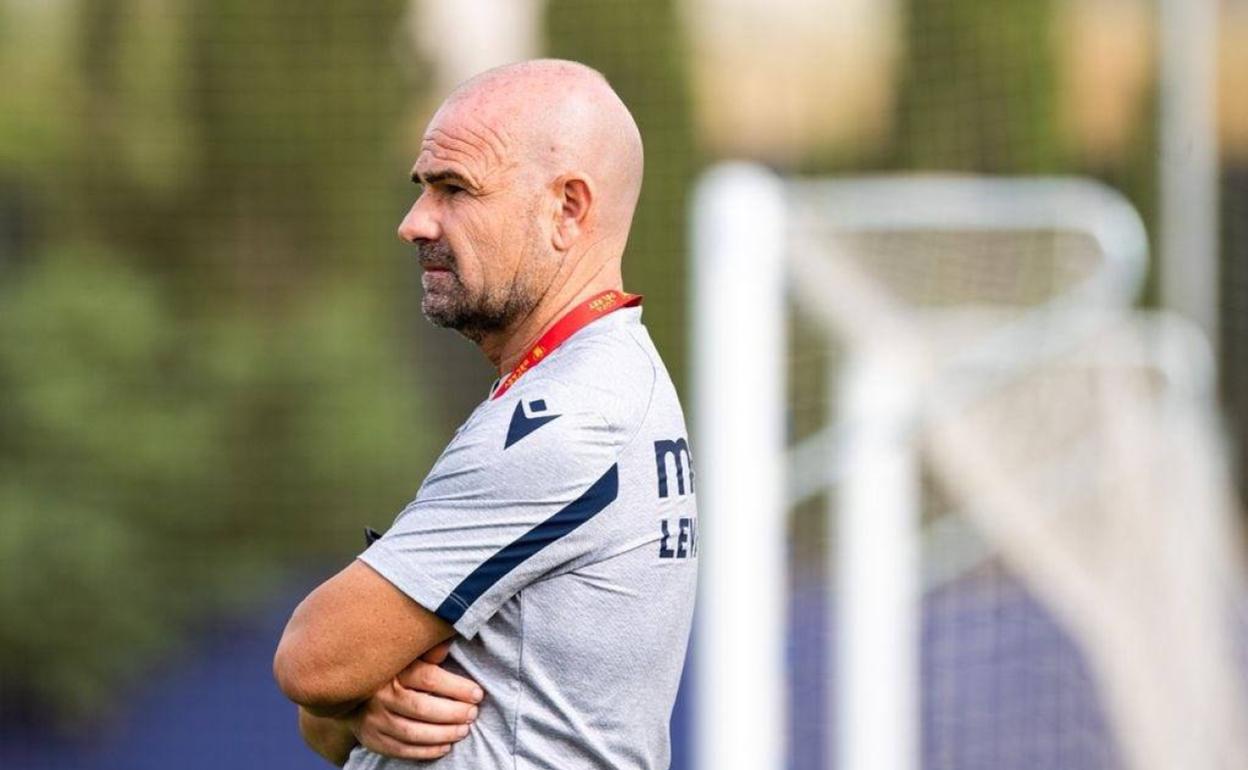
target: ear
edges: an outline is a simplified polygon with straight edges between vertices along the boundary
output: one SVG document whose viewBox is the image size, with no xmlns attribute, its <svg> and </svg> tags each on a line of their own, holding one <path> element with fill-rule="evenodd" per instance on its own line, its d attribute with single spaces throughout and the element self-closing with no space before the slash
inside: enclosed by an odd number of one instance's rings
<svg viewBox="0 0 1248 770">
<path fill-rule="evenodd" d="M 594 192 L 590 181 L 581 177 L 565 176 L 556 181 L 556 201 L 559 207 L 556 213 L 552 237 L 552 244 L 558 251 L 568 251 L 585 230 L 589 214 L 594 202 Z"/>
</svg>

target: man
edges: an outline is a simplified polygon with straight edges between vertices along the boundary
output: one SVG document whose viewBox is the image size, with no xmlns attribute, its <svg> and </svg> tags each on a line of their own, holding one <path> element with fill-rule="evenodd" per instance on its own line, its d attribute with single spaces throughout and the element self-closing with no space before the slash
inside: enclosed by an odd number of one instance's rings
<svg viewBox="0 0 1248 770">
<path fill-rule="evenodd" d="M 424 189 L 399 227 L 400 238 L 418 247 L 425 317 L 474 341 L 497 369 L 500 379 L 456 434 L 391 529 L 348 567 L 315 590 L 295 609 L 273 664 L 279 685 L 300 707 L 301 730 L 314 749 L 349 768 L 408 767 L 408 760 L 431 760 L 437 768 L 667 768 L 669 760 L 668 723 L 687 643 L 695 589 L 697 533 L 693 470 L 683 417 L 669 377 L 640 319 L 640 299 L 622 290 L 621 259 L 642 182 L 642 144 L 629 111 L 599 73 L 572 61 L 539 60 L 491 70 L 461 85 L 434 114 L 412 173 Z"/>
</svg>

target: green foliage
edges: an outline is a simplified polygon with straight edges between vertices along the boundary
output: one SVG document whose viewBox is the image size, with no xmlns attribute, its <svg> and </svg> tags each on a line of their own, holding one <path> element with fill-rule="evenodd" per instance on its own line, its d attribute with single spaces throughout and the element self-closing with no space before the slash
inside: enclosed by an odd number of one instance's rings
<svg viewBox="0 0 1248 770">
<path fill-rule="evenodd" d="M 151 3 L 132 0 L 0 5 L 0 64 L 27 81 L 21 89 L 0 88 L 0 173 L 18 200 L 30 203 L 29 246 L 4 233 L 7 211 L 0 214 L 0 521 L 0 682 L 72 717 L 105 708 L 114 689 L 184 637 L 196 619 L 268 597 L 286 572 L 313 559 L 343 560 L 359 550 L 361 525 L 385 527 L 418 486 L 431 452 L 427 413 L 398 319 L 394 230 L 410 158 L 397 156 L 394 139 L 407 98 L 393 50 L 403 0 L 371 0 L 367 5 L 316 0 L 295 7 L 281 0 Z M 40 30 L 25 41 L 14 29 Z"/>
<path fill-rule="evenodd" d="M 1039 173 L 1057 171 L 1063 156 L 1057 121 L 1056 76 L 1053 40 L 1054 0 L 908 0 L 904 17 L 907 23 L 894 162 L 901 168 L 951 170 L 988 173 Z"/>
<path fill-rule="evenodd" d="M 0 328 L 0 388 L 4 403 L 0 453 L 0 614 L 9 619 L 0 632 L 0 680 L 22 683 L 42 699 L 73 712 L 87 712 L 105 704 L 111 689 L 201 612 L 225 610 L 261 596 L 283 565 L 318 555 L 347 556 L 356 547 L 360 524 L 385 524 L 412 491 L 425 447 L 418 437 L 413 380 L 393 356 L 396 341 L 368 306 L 370 295 L 358 288 L 327 289 L 279 325 L 234 318 L 196 328 L 180 324 L 157 282 L 90 250 L 62 250 L 45 256 L 0 293 L 6 321 Z"/>
<path fill-rule="evenodd" d="M 1137 117 L 1130 145 L 1122 158 L 1079 157 L 1063 140 L 1059 120 L 1058 49 L 1055 39 L 1060 4 L 1054 0 L 907 0 L 905 13 L 906 31 L 898 109 L 898 125 L 886 163 L 903 170 L 936 170 L 994 174 L 1082 174 L 1099 178 L 1126 195 L 1152 231 L 1155 227 L 1158 151 L 1154 93 Z M 1147 281 L 1144 302 L 1151 305 L 1156 299 L 1155 269 Z"/>
<path fill-rule="evenodd" d="M 161 380 L 172 348 L 154 284 L 130 272 L 109 270 L 106 265 L 64 252 L 44 262 L 2 293 L 5 323 L 0 325 L 0 370 L 4 422 L 0 442 L 0 570 L 0 611 L 7 619 L 0 634 L 0 662 L 5 682 L 20 682 L 68 708 L 91 708 L 104 696 L 108 680 L 125 673 L 164 639 L 176 619 L 164 606 L 175 596 L 155 552 L 160 543 L 149 527 L 171 528 L 179 515 L 191 514 L 184 525 L 193 530 L 206 512 L 187 505 L 166 505 L 181 491 L 202 492 L 208 468 L 185 460 L 203 460 L 211 444 L 212 418 L 202 404 L 169 406 L 176 396 Z"/>
<path fill-rule="evenodd" d="M 677 4 L 671 0 L 638 0 L 626 3 L 612 0 L 548 0 L 545 21 L 548 55 L 583 62 L 603 72 L 632 112 L 642 132 L 646 158 L 644 183 L 624 263 L 626 289 L 647 295 L 644 318 L 677 384 L 683 381 L 685 336 L 687 201 L 693 176 L 699 165 L 694 142 L 685 48 Z"/>
<path fill-rule="evenodd" d="M 35 170 L 64 153 L 66 147 L 79 139 L 82 124 L 65 119 L 65 114 L 79 108 L 82 93 L 75 88 L 75 75 L 72 65 L 73 42 L 72 27 L 62 22 L 64 14 L 44 3 L 0 3 L 0 153 L 0 166 L 9 169 Z M 56 94 L 59 109 L 51 109 L 49 94 Z"/>
</svg>

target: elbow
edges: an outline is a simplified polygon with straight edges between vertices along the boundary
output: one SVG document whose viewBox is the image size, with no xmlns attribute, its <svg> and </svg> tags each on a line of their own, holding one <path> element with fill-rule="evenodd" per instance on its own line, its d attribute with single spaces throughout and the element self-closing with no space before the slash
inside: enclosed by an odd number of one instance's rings
<svg viewBox="0 0 1248 770">
<path fill-rule="evenodd" d="M 352 695 L 344 692 L 333 684 L 334 678 L 315 663 L 315 655 L 288 632 L 282 639 L 274 656 L 273 673 L 279 689 L 291 701 L 318 716 L 337 716 L 354 706 Z"/>
<path fill-rule="evenodd" d="M 298 705 L 305 706 L 315 697 L 314 677 L 308 675 L 308 667 L 301 659 L 297 644 L 291 640 L 290 634 L 285 634 L 281 641 L 274 656 L 273 667 L 274 678 L 281 692 L 289 699 Z"/>
</svg>

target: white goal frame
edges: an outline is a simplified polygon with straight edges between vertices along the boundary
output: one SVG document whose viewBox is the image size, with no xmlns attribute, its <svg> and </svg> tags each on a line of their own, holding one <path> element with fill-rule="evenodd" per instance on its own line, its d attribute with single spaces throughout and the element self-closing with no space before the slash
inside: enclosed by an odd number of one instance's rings
<svg viewBox="0 0 1248 770">
<path fill-rule="evenodd" d="M 1128 309 L 1140 288 L 1147 261 L 1147 237 L 1137 213 L 1120 195 L 1099 184 L 1079 179 L 904 176 L 785 181 L 760 166 L 730 162 L 708 170 L 695 191 L 692 227 L 693 446 L 697 455 L 701 571 L 695 649 L 696 766 L 701 770 L 735 767 L 780 770 L 788 765 L 785 630 L 787 626 L 787 509 L 835 484 L 838 550 L 833 558 L 839 597 L 837 680 L 837 766 L 845 770 L 916 770 L 919 757 L 918 624 L 920 591 L 919 468 L 917 449 L 907 435 L 917 404 L 916 384 L 864 345 L 854 346 L 854 295 L 825 286 L 817 245 L 795 240 L 791 219 L 797 201 L 815 201 L 829 226 L 855 230 L 1057 230 L 1085 233 L 1098 243 L 1104 261 L 1082 282 L 1011 326 L 1007 333 L 969 352 L 969 362 L 1010 368 L 1031 322 L 1050 330 L 1058 316 L 1078 326 L 1081 308 L 1102 312 Z M 829 429 L 790 450 L 786 442 L 786 304 L 789 293 L 825 310 L 814 318 L 848 349 L 850 362 L 836 383 L 842 411 L 837 420 L 855 426 L 852 435 Z"/>
</svg>

